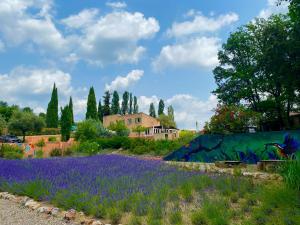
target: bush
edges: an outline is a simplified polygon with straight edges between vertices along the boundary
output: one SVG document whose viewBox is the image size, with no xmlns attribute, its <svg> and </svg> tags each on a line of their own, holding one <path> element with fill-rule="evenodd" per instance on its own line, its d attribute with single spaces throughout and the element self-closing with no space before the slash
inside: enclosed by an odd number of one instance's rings
<svg viewBox="0 0 300 225">
<path fill-rule="evenodd" d="M 283 164 L 280 169 L 280 172 L 284 179 L 284 181 L 287 185 L 289 187 L 300 191 L 300 160 L 292 160 Z"/>
<path fill-rule="evenodd" d="M 54 149 L 50 152 L 50 156 L 53 157 L 57 157 L 62 156 L 62 149 L 56 148 Z"/>
<path fill-rule="evenodd" d="M 40 139 L 36 144 L 36 146 L 42 148 L 46 145 L 44 139 Z"/>
<path fill-rule="evenodd" d="M 38 158 L 43 158 L 44 153 L 43 150 L 37 150 L 35 153 L 35 157 Z"/>
<path fill-rule="evenodd" d="M 64 156 L 69 156 L 73 155 L 73 149 L 71 148 L 67 148 L 67 149 L 63 151 Z"/>
<path fill-rule="evenodd" d="M 77 130 L 75 134 L 75 139 L 81 141 L 94 140 L 99 137 L 102 136 L 109 136 L 110 134 L 103 126 L 101 122 L 96 120 L 90 119 L 87 120 L 82 122 L 78 124 Z"/>
<path fill-rule="evenodd" d="M 118 224 L 121 219 L 122 216 L 119 210 L 115 208 L 111 208 L 109 212 L 109 217 L 111 221 L 112 224 Z"/>
<path fill-rule="evenodd" d="M 80 143 L 78 147 L 78 151 L 82 153 L 88 153 L 89 155 L 93 155 L 98 153 L 100 149 L 99 148 L 99 144 L 96 142 L 89 142 L 88 141 Z"/>
<path fill-rule="evenodd" d="M 48 141 L 51 142 L 56 142 L 57 140 L 58 139 L 54 136 L 52 136 L 48 138 Z"/>
<path fill-rule="evenodd" d="M 101 149 L 121 149 L 119 148 L 125 149 L 129 149 L 131 145 L 131 141 L 133 141 L 127 137 L 113 136 L 115 137 L 103 138 L 98 138 L 96 141 Z"/>
<path fill-rule="evenodd" d="M 129 136 L 130 131 L 125 124 L 125 122 L 123 121 L 116 121 L 116 123 L 111 123 L 108 128 L 110 130 L 115 131 L 117 136 Z"/>
<path fill-rule="evenodd" d="M 8 159 L 22 159 L 24 154 L 24 152 L 22 148 L 16 145 L 2 144 L 0 148 L 0 157 Z"/>
</svg>

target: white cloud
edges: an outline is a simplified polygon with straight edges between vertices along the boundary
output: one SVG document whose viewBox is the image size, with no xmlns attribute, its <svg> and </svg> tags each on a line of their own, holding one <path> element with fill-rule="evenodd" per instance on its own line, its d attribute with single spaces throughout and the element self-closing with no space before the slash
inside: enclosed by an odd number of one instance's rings
<svg viewBox="0 0 300 225">
<path fill-rule="evenodd" d="M 128 5 L 124 2 L 107 2 L 106 5 L 110 7 L 116 9 L 120 9 L 128 7 L 126 6 Z"/>
<path fill-rule="evenodd" d="M 202 68 L 211 68 L 218 64 L 218 51 L 221 45 L 221 41 L 219 38 L 211 37 L 200 37 L 198 38 L 194 38 L 180 44 L 168 45 L 163 47 L 158 57 L 154 60 L 153 65 L 155 70 L 160 70 L 167 66 L 177 67 L 196 66 Z"/>
<path fill-rule="evenodd" d="M 5 51 L 5 43 L 4 45 L 3 41 L 0 40 L 0 53 Z"/>
<path fill-rule="evenodd" d="M 213 110 L 217 105 L 217 96 L 211 95 L 206 101 L 202 101 L 195 97 L 187 94 L 177 94 L 170 98 L 165 100 L 166 107 L 170 105 L 174 106 L 175 115 L 175 119 L 177 124 L 179 128 L 184 129 L 196 129 L 196 120 L 198 123 L 200 129 L 204 126 L 206 121 L 208 121 L 213 114 Z M 149 110 L 150 103 L 154 103 L 157 111 L 157 107 L 159 99 L 157 96 L 145 97 L 147 96 L 142 96 L 138 98 L 138 102 L 140 110 L 148 114 Z"/>
<path fill-rule="evenodd" d="M 285 1 L 283 2 L 279 5 L 277 5 L 278 0 L 268 0 L 266 8 L 261 10 L 258 17 L 262 18 L 266 18 L 265 19 L 269 17 L 273 14 L 286 13 L 288 12 L 288 7 L 289 3 Z"/>
<path fill-rule="evenodd" d="M 194 34 L 198 34 L 204 32 L 214 32 L 220 29 L 225 26 L 232 24 L 234 22 L 238 21 L 239 17 L 236 13 L 230 13 L 223 15 L 221 15 L 215 18 L 213 17 L 207 17 L 194 10 L 191 10 L 187 12 L 186 16 L 189 17 L 194 17 L 192 21 L 186 21 L 179 23 L 175 22 L 169 30 L 168 28 L 167 35 L 170 37 L 181 37 Z"/>
<path fill-rule="evenodd" d="M 85 9 L 75 15 L 72 15 L 62 20 L 62 23 L 71 28 L 83 28 L 90 25 L 95 22 L 96 18 L 98 15 L 100 10 L 92 8 L 90 9 Z"/>
<path fill-rule="evenodd" d="M 140 70 L 133 70 L 125 76 L 119 76 L 115 78 L 110 84 L 106 84 L 105 87 L 106 90 L 113 91 L 117 90 L 117 91 L 129 89 L 128 88 L 133 85 L 141 79 L 144 74 L 144 71 Z"/>
</svg>

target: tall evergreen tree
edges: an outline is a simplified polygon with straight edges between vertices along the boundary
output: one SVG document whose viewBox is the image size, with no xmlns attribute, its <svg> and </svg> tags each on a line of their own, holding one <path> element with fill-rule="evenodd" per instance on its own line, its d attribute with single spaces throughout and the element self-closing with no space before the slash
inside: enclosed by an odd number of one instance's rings
<svg viewBox="0 0 300 225">
<path fill-rule="evenodd" d="M 134 101 L 133 112 L 134 114 L 138 113 L 139 109 L 138 108 L 137 98 L 138 97 L 134 96 Z"/>
<path fill-rule="evenodd" d="M 158 107 L 158 116 L 162 114 L 164 114 L 164 109 L 165 105 L 163 100 L 161 99 L 160 99 Z"/>
<path fill-rule="evenodd" d="M 61 108 L 61 140 L 64 141 L 68 141 L 70 138 L 72 123 L 72 118 L 71 111 L 68 104 L 63 108 Z"/>
<path fill-rule="evenodd" d="M 109 92 L 110 91 L 106 91 L 103 97 L 104 101 L 103 110 L 102 108 L 103 112 L 103 116 L 106 116 L 111 115 L 110 103 L 110 99 L 111 95 Z"/>
<path fill-rule="evenodd" d="M 97 106 L 95 92 L 93 87 L 91 87 L 89 91 L 88 99 L 87 102 L 87 106 L 86 119 L 96 119 L 98 118 L 97 111 Z"/>
<path fill-rule="evenodd" d="M 114 114 L 119 114 L 120 112 L 119 96 L 119 95 L 117 91 L 114 91 L 113 94 L 111 106 L 111 114 L 116 115 Z"/>
<path fill-rule="evenodd" d="M 69 104 L 70 114 L 71 112 L 71 119 L 73 125 L 74 123 L 74 117 L 73 108 L 73 104 L 72 97 L 70 97 Z"/>
<path fill-rule="evenodd" d="M 150 106 L 149 111 L 149 115 L 152 117 L 156 118 L 156 114 L 155 107 L 153 103 L 151 103 Z"/>
<path fill-rule="evenodd" d="M 129 98 L 129 114 L 133 114 L 133 98 L 132 93 L 130 93 Z"/>
<path fill-rule="evenodd" d="M 58 95 L 57 90 L 55 82 L 53 88 L 50 102 L 48 103 L 46 119 L 46 123 L 48 128 L 57 128 L 58 126 Z"/>
<path fill-rule="evenodd" d="M 103 121 L 103 108 L 101 102 L 101 100 L 99 100 L 98 107 L 98 118 L 102 123 Z"/>
<path fill-rule="evenodd" d="M 174 109 L 171 104 L 168 108 L 168 116 L 170 119 L 171 120 L 174 122 L 175 122 L 174 111 Z"/>
<path fill-rule="evenodd" d="M 128 107 L 129 96 L 129 92 L 125 91 L 123 95 L 123 98 L 121 111 L 123 115 L 128 114 L 129 106 Z"/>
</svg>

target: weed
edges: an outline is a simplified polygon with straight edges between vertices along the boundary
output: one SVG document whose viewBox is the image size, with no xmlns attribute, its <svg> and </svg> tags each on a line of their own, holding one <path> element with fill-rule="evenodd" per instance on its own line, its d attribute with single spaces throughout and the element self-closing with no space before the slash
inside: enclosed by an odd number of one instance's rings
<svg viewBox="0 0 300 225">
<path fill-rule="evenodd" d="M 180 211 L 174 211 L 176 212 L 172 212 L 169 216 L 169 220 L 170 224 L 175 225 L 181 225 L 183 224 L 182 220 L 182 216 Z"/>
</svg>

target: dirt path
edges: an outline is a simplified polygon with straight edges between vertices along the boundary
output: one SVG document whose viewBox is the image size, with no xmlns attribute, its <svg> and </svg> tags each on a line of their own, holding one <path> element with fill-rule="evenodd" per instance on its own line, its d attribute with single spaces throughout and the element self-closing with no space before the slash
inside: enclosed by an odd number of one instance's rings
<svg viewBox="0 0 300 225">
<path fill-rule="evenodd" d="M 0 224 L 3 225 L 65 225 L 68 223 L 66 223 L 60 219 L 49 216 L 43 214 L 39 214 L 26 208 L 23 208 L 19 205 L 11 201 L 0 199 Z M 74 225 L 70 223 L 69 223 L 67 224 L 70 225 Z"/>
</svg>

